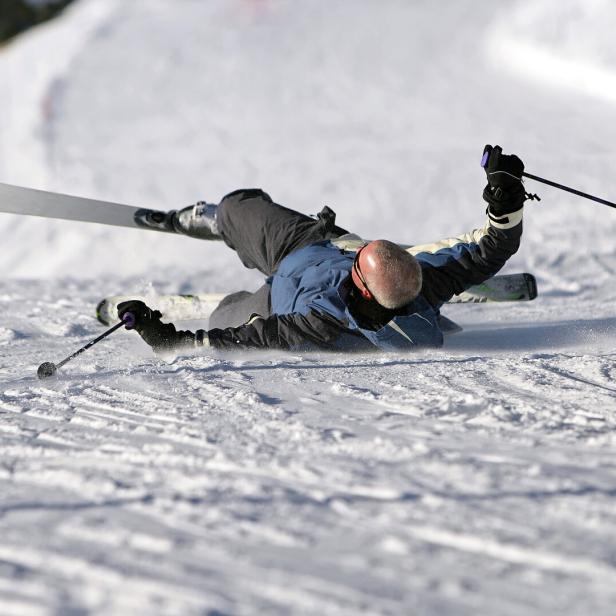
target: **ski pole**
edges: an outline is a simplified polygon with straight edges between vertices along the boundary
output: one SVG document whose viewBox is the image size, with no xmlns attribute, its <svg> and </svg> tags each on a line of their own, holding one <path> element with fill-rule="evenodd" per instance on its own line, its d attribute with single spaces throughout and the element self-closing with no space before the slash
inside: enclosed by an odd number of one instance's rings
<svg viewBox="0 0 616 616">
<path fill-rule="evenodd" d="M 135 316 L 131 313 L 125 313 L 121 321 L 87 344 L 57 364 L 50 362 L 45 362 L 40 365 L 37 371 L 37 375 L 39 379 L 43 379 L 53 377 L 56 373 L 58 369 L 108 336 L 121 327 L 125 325 L 127 329 L 132 329 L 135 324 Z"/>
<path fill-rule="evenodd" d="M 545 184 L 579 196 L 608 206 L 616 209 L 616 203 L 592 195 L 550 180 L 526 172 L 522 172 L 522 176 Z M 485 151 L 481 161 L 481 165 L 484 169 L 488 163 L 490 151 Z"/>
<path fill-rule="evenodd" d="M 522 175 L 530 179 L 540 182 L 576 195 L 611 207 L 616 208 L 616 204 L 607 200 L 586 193 L 549 180 L 529 173 L 523 172 Z"/>
</svg>

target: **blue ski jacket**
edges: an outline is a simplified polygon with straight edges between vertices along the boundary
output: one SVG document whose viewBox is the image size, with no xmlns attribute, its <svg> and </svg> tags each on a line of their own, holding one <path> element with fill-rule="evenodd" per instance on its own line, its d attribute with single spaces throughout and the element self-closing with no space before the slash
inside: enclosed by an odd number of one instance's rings
<svg viewBox="0 0 616 616">
<path fill-rule="evenodd" d="M 298 250 L 284 259 L 275 275 L 270 279 L 272 313 L 279 315 L 300 314 L 308 318 L 312 312 L 332 317 L 345 325 L 345 330 L 334 342 L 335 349 L 346 350 L 375 347 L 385 350 L 391 350 L 422 346 L 440 346 L 443 341 L 443 335 L 437 323 L 438 311 L 420 296 L 405 308 L 406 314 L 397 316 L 384 327 L 376 331 L 362 328 L 350 312 L 346 299 L 350 289 L 350 275 L 356 252 L 342 250 L 329 241 L 321 241 Z"/>
<path fill-rule="evenodd" d="M 522 209 L 498 219 L 489 214 L 483 227 L 461 235 L 430 244 L 405 248 L 418 259 L 422 268 L 423 280 L 420 295 L 384 326 L 376 331 L 363 328 L 351 314 L 346 300 L 351 287 L 351 270 L 356 251 L 367 242 L 351 234 L 332 240 L 318 241 L 291 253 L 282 260 L 276 273 L 267 280 L 271 286 L 271 315 L 266 318 L 257 318 L 240 327 L 209 332 L 212 346 L 223 348 L 234 347 L 295 349 L 325 349 L 334 351 L 379 349 L 390 351 L 427 347 L 440 347 L 443 343 L 443 334 L 439 325 L 439 310 L 443 303 L 472 286 L 480 283 L 493 276 L 518 249 L 522 232 Z"/>
</svg>

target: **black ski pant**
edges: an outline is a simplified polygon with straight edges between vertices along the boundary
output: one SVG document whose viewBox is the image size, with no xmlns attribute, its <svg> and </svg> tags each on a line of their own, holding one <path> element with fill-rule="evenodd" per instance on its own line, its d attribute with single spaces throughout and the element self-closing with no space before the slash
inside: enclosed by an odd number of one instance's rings
<svg viewBox="0 0 616 616">
<path fill-rule="evenodd" d="M 257 189 L 237 190 L 225 197 L 218 206 L 217 217 L 218 231 L 225 243 L 236 251 L 243 264 L 248 268 L 256 269 L 269 277 L 275 273 L 283 259 L 292 252 L 319 240 L 336 238 L 348 232 L 335 225 L 335 213 L 326 206 L 315 219 L 277 204 L 264 191 Z M 241 291 L 226 296 L 210 316 L 209 329 L 218 328 L 237 327 L 247 322 L 255 315 L 266 318 L 271 315 L 270 285 L 266 283 L 255 292 Z"/>
</svg>

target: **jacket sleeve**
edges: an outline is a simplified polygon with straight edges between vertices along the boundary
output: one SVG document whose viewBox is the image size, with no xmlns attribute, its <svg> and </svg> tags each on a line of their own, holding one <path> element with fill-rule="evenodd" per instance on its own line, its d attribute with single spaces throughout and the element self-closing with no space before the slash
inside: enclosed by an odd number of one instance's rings
<svg viewBox="0 0 616 616">
<path fill-rule="evenodd" d="M 334 349 L 334 344 L 345 329 L 344 324 L 330 316 L 312 311 L 305 315 L 297 313 L 283 315 L 273 315 L 267 318 L 258 317 L 239 327 L 222 329 L 213 329 L 208 332 L 209 344 L 215 348 L 228 350 L 235 349 L 305 349 L 309 348 Z"/>
<path fill-rule="evenodd" d="M 518 250 L 522 231 L 522 218 L 523 208 L 513 213 L 498 218 L 489 213 L 484 227 L 456 237 L 442 240 L 433 244 L 415 246 L 407 250 L 416 256 L 422 266 L 423 277 L 422 294 L 435 308 L 471 286 L 479 284 L 497 273 L 511 256 Z"/>
</svg>

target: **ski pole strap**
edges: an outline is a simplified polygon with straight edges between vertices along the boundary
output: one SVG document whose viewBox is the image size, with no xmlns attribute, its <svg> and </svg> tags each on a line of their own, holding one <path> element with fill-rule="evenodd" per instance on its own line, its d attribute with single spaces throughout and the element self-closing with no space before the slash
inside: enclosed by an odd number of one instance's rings
<svg viewBox="0 0 616 616">
<path fill-rule="evenodd" d="M 616 209 L 616 203 L 597 197 L 592 195 L 566 186 L 541 177 L 529 173 L 523 172 L 523 176 L 528 178 L 562 190 L 576 195 L 608 206 Z"/>
</svg>

